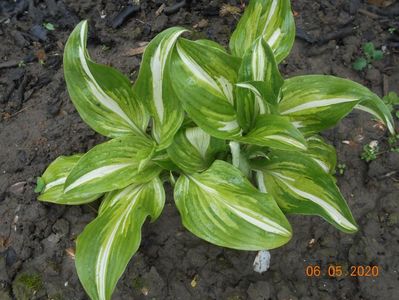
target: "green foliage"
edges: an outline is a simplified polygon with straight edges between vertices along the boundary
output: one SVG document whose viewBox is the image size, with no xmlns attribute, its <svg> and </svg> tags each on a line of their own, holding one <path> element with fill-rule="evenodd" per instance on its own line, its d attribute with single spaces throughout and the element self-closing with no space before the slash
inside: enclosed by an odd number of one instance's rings
<svg viewBox="0 0 399 300">
<path fill-rule="evenodd" d="M 344 176 L 345 170 L 346 172 L 347 167 L 345 163 L 339 163 L 337 166 L 338 174 L 342 176 L 343 174 Z"/>
<path fill-rule="evenodd" d="M 378 154 L 379 150 L 379 146 L 377 142 L 375 141 L 372 142 L 366 145 L 364 145 L 363 150 L 361 155 L 361 159 L 366 161 L 367 162 L 373 161 L 373 160 L 377 159 Z"/>
<path fill-rule="evenodd" d="M 362 48 L 364 56 L 360 57 L 357 58 L 353 64 L 353 68 L 358 71 L 363 71 L 366 67 L 370 67 L 370 64 L 375 61 L 378 61 L 383 59 L 383 52 L 380 50 L 376 50 L 374 44 L 371 42 L 369 42 L 364 44 Z"/>
<path fill-rule="evenodd" d="M 390 147 L 390 151 L 393 152 L 399 152 L 399 134 L 395 134 L 397 135 L 393 135 L 388 138 L 388 142 Z"/>
<path fill-rule="evenodd" d="M 48 31 L 54 31 L 55 29 L 55 27 L 52 23 L 48 22 L 44 22 L 43 25 Z"/>
<path fill-rule="evenodd" d="M 367 111 L 385 123 L 391 134 L 395 133 L 392 116 L 382 100 L 368 89 L 352 81 L 324 75 L 297 76 L 286 80 L 280 73 L 278 65 L 289 53 L 294 40 L 295 29 L 289 1 L 252 0 L 231 38 L 229 52 L 215 42 L 204 40 L 193 41 L 180 37 L 186 31 L 181 28 L 170 28 L 156 36 L 146 48 L 137 80 L 132 87 L 128 78 L 113 68 L 95 63 L 90 58 L 86 48 L 87 22 L 80 22 L 70 36 L 64 50 L 64 72 L 69 94 L 82 119 L 94 130 L 111 139 L 83 154 L 57 158 L 38 180 L 39 200 L 59 204 L 78 205 L 102 198 L 99 214 L 77 238 L 76 267 L 83 286 L 92 299 L 108 300 L 127 264 L 138 248 L 141 240 L 141 229 L 147 217 L 154 221 L 163 209 L 165 198 L 162 182 L 168 180 L 174 188 L 174 198 L 184 226 L 197 236 L 211 243 L 225 247 L 244 250 L 261 250 L 279 247 L 290 241 L 293 232 L 285 214 L 318 215 L 343 232 L 356 233 L 357 225 L 346 202 L 335 183 L 336 151 L 317 134 L 321 131 L 332 127 L 355 108 Z M 367 58 L 378 59 L 378 53 L 368 46 L 364 48 Z"/>
<path fill-rule="evenodd" d="M 31 299 L 43 288 L 43 284 L 41 276 L 39 274 L 31 272 L 23 272 L 18 275 L 14 280 L 12 284 L 13 293 L 16 299 L 21 300 L 27 300 Z"/>
<path fill-rule="evenodd" d="M 399 103 L 399 96 L 394 92 L 389 92 L 388 95 L 384 96 L 383 99 L 384 102 L 388 108 L 391 112 L 393 114 L 398 118 L 399 118 L 399 111 L 398 107 Z"/>
</svg>

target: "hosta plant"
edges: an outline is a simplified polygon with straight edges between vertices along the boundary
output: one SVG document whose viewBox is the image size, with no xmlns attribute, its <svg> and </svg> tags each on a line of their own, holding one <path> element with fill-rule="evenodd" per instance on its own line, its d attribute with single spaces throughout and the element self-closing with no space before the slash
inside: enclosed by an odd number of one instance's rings
<svg viewBox="0 0 399 300">
<path fill-rule="evenodd" d="M 132 86 L 128 78 L 113 68 L 95 63 L 90 59 L 86 48 L 87 22 L 83 21 L 72 32 L 65 47 L 64 58 L 65 77 L 70 97 L 81 117 L 95 131 L 109 138 L 105 143 L 96 146 L 84 154 L 58 157 L 47 169 L 39 180 L 40 200 L 59 204 L 78 205 L 102 199 L 97 216 L 78 237 L 76 243 L 76 268 L 83 287 L 92 299 L 110 299 L 117 282 L 140 243 L 142 226 L 148 216 L 154 221 L 161 214 L 165 201 L 164 182 L 169 180 L 174 188 L 174 200 L 184 226 L 195 235 L 215 245 L 242 250 L 262 250 L 280 247 L 290 240 L 293 232 L 285 214 L 319 215 L 338 229 L 348 233 L 357 232 L 357 226 L 348 206 L 335 183 L 336 152 L 318 133 L 333 126 L 355 108 L 369 112 L 384 122 L 392 134 L 394 130 L 391 114 L 379 97 L 366 88 L 349 80 L 323 75 L 300 76 L 287 79 L 280 74 L 278 65 L 289 53 L 295 38 L 294 20 L 288 0 L 252 0 L 230 39 L 229 50 L 210 40 L 191 40 L 181 37 L 186 30 L 178 27 L 165 30 L 153 39 L 146 48 L 137 80 Z"/>
</svg>

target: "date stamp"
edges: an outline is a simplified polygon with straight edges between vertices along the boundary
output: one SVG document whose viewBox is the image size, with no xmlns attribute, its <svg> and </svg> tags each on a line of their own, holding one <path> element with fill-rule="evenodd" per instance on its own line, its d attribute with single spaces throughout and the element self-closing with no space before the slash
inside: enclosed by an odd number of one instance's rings
<svg viewBox="0 0 399 300">
<path fill-rule="evenodd" d="M 333 278 L 342 277 L 378 277 L 380 274 L 380 267 L 376 265 L 351 265 L 347 269 L 341 265 L 336 264 L 330 264 L 324 267 L 316 264 L 314 265 L 309 265 L 305 266 L 305 275 L 310 278 L 315 277 L 329 277 Z"/>
</svg>

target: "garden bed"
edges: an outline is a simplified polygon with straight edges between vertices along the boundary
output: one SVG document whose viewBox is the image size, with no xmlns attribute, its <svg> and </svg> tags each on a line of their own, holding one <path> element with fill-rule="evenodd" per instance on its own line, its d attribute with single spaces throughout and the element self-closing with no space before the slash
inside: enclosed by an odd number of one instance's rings
<svg viewBox="0 0 399 300">
<path fill-rule="evenodd" d="M 190 1 L 182 8 L 159 12 L 163 2 L 169 9 L 175 1 L 143 0 L 139 12 L 132 9 L 130 17 L 122 18 L 120 12 L 126 12 L 127 1 L 87 1 L 65 0 L 27 1 L 21 0 L 0 2 L 0 295 L 0 299 L 88 299 L 76 275 L 74 263 L 74 241 L 85 225 L 95 217 L 98 204 L 69 207 L 38 202 L 34 192 L 36 177 L 41 175 L 48 164 L 58 156 L 84 152 L 104 139 L 85 125 L 69 100 L 63 76 L 62 60 L 63 48 L 68 36 L 76 24 L 84 18 L 90 21 L 88 48 L 94 61 L 114 66 L 134 80 L 137 75 L 141 57 L 138 51 L 158 33 L 171 26 L 183 26 L 193 30 L 194 38 L 208 38 L 226 45 L 239 17 L 234 9 L 220 11 L 224 3 L 240 8 L 240 1 Z M 338 183 L 361 229 L 354 235 L 343 234 L 319 217 L 289 216 L 294 232 L 292 240 L 281 248 L 272 251 L 271 270 L 261 275 L 254 272 L 252 266 L 256 252 L 242 252 L 216 247 L 197 238 L 184 229 L 173 202 L 172 189 L 167 187 L 167 203 L 159 221 L 144 226 L 141 247 L 130 263 L 115 292 L 113 299 L 376 299 L 394 299 L 399 292 L 399 206 L 399 153 L 390 152 L 386 131 L 370 115 L 356 110 L 336 127 L 323 134 L 337 149 L 339 163 L 346 166 L 342 175 L 338 176 Z M 384 8 L 359 1 L 319 1 L 295 0 L 292 3 L 298 28 L 296 43 L 291 54 L 280 66 L 285 77 L 303 74 L 329 74 L 351 79 L 364 84 L 381 96 L 390 91 L 399 92 L 399 3 Z M 362 54 L 361 47 L 365 42 L 373 42 L 376 47 L 385 49 L 384 58 L 362 71 L 355 71 L 351 65 Z M 379 277 L 350 277 L 351 266 L 374 265 L 379 266 Z M 364 145 L 377 140 L 382 153 L 374 161 L 367 163 L 360 158 Z M 330 263 L 350 272 L 339 278 L 330 278 L 326 273 Z M 305 271 L 308 265 L 319 265 L 323 271 L 320 277 L 307 278 Z"/>
</svg>

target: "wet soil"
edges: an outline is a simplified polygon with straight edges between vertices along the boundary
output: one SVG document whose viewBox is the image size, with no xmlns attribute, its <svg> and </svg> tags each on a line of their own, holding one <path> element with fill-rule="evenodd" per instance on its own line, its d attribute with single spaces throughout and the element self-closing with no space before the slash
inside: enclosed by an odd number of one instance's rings
<svg viewBox="0 0 399 300">
<path fill-rule="evenodd" d="M 141 46 L 165 28 L 178 25 L 192 29 L 195 37 L 206 37 L 226 45 L 239 16 L 228 14 L 219 16 L 220 7 L 226 3 L 240 8 L 242 2 L 233 0 L 189 1 L 181 8 L 174 9 L 174 1 L 141 1 L 140 10 L 127 8 L 128 0 L 105 1 L 47 0 L 2 0 L 0 7 L 0 299 L 87 299 L 76 275 L 73 258 L 74 240 L 84 227 L 96 214 L 96 204 L 74 207 L 57 206 L 38 202 L 34 193 L 35 179 L 58 156 L 86 151 L 104 139 L 84 124 L 68 98 L 63 77 L 62 64 L 63 47 L 69 34 L 80 19 L 90 19 L 89 51 L 95 60 L 118 68 L 133 80 L 137 74 L 141 56 L 131 56 L 131 50 Z M 161 218 L 155 223 L 145 225 L 141 248 L 132 260 L 117 287 L 113 299 L 385 299 L 395 299 L 399 293 L 399 186 L 398 182 L 399 154 L 386 151 L 389 147 L 386 134 L 381 126 L 366 113 L 354 112 L 335 128 L 323 134 L 337 148 L 339 162 L 346 165 L 344 174 L 338 177 L 338 183 L 362 229 L 354 236 L 341 233 L 318 217 L 289 216 L 295 235 L 287 246 L 273 250 L 270 270 L 260 276 L 251 269 L 256 253 L 234 251 L 213 246 L 193 236 L 182 227 L 169 186 L 167 203 Z M 292 53 L 280 67 L 285 76 L 313 73 L 330 74 L 352 79 L 366 85 L 381 96 L 389 91 L 399 92 L 398 3 L 382 9 L 374 4 L 396 1 L 337 1 L 325 0 L 321 1 L 293 0 L 298 29 L 298 36 Z M 353 70 L 352 63 L 361 53 L 361 45 L 370 41 L 385 51 L 384 58 L 360 73 Z M 363 145 L 377 140 L 382 152 L 377 159 L 369 164 L 360 159 Z M 350 266 L 375 265 L 379 267 L 379 277 L 350 277 Z M 331 278 L 326 273 L 329 264 L 342 266 L 345 272 L 343 277 Z M 323 273 L 320 277 L 310 278 L 305 275 L 307 265 L 320 265 Z M 163 3 L 172 8 L 157 16 L 156 12 Z M 55 30 L 44 29 L 42 23 L 53 23 Z"/>
</svg>

